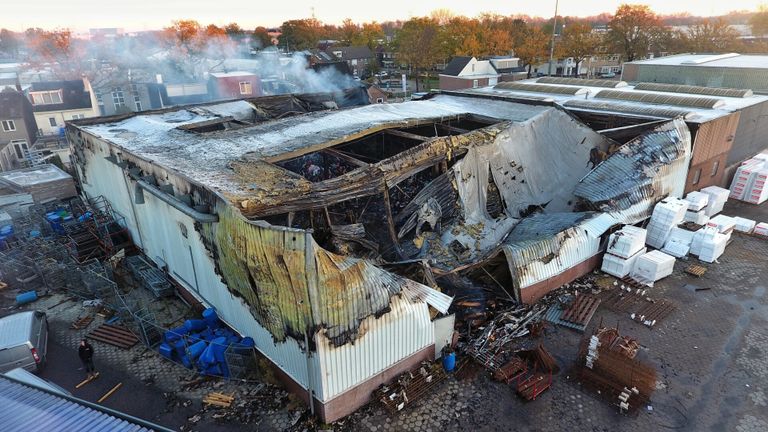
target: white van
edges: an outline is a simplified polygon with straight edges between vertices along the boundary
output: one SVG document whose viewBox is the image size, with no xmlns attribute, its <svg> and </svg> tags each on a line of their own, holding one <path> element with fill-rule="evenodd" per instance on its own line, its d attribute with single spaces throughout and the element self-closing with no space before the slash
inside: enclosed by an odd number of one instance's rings
<svg viewBox="0 0 768 432">
<path fill-rule="evenodd" d="M 26 311 L 0 318 L 0 373 L 4 373 L 17 368 L 22 368 L 28 371 L 35 372 L 41 370 L 45 363 L 47 351 L 48 325 L 45 313 L 40 311 Z"/>
</svg>

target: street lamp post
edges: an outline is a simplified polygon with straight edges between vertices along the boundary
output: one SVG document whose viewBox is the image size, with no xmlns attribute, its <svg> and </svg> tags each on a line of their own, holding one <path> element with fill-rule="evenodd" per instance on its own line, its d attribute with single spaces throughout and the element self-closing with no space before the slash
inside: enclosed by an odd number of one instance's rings
<svg viewBox="0 0 768 432">
<path fill-rule="evenodd" d="M 552 66 L 554 51 L 555 40 L 557 21 L 557 16 L 559 0 L 556 0 L 555 12 L 554 17 L 553 25 L 553 29 L 550 47 L 550 52 L 548 68 L 548 76 L 551 76 L 552 70 Z"/>
</svg>

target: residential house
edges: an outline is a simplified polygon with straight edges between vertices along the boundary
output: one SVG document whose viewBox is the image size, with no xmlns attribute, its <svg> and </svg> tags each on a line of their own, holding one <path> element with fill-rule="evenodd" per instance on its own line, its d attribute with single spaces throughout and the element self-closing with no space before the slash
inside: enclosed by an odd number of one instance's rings
<svg viewBox="0 0 768 432">
<path fill-rule="evenodd" d="M 165 106 L 174 105 L 181 105 L 207 102 L 211 100 L 206 82 L 188 81 L 183 82 L 172 82 L 162 83 L 165 89 L 163 102 Z"/>
<path fill-rule="evenodd" d="M 36 139 L 37 131 L 32 105 L 22 92 L 11 89 L 0 90 L 0 170 L 5 171 L 21 168 L 26 152 Z"/>
<path fill-rule="evenodd" d="M 248 98 L 262 95 L 261 82 L 258 76 L 254 73 L 239 71 L 233 72 L 217 72 L 209 74 L 208 86 L 208 90 L 212 100 Z"/>
<path fill-rule="evenodd" d="M 155 78 L 143 71 L 134 69 L 128 71 L 116 70 L 98 74 L 92 81 L 92 86 L 98 108 L 99 115 L 106 116 L 131 112 L 137 112 L 164 107 L 163 99 L 165 89 L 163 85 L 154 82 Z"/>
<path fill-rule="evenodd" d="M 84 78 L 80 80 L 33 82 L 28 91 L 28 97 L 32 105 L 39 136 L 61 135 L 66 121 L 99 116 L 96 100 L 88 80 Z"/>
<path fill-rule="evenodd" d="M 474 57 L 460 56 L 454 58 L 450 61 L 439 75 L 439 86 L 441 90 L 453 90 L 491 86 L 498 83 L 500 74 L 489 60 L 479 60 Z"/>
<path fill-rule="evenodd" d="M 334 47 L 326 49 L 326 52 L 330 53 L 347 63 L 355 76 L 362 77 L 371 64 L 375 63 L 375 54 L 366 46 L 352 46 L 348 47 Z"/>
<path fill-rule="evenodd" d="M 515 81 L 527 78 L 526 68 L 520 65 L 520 59 L 516 57 L 504 56 L 494 56 L 489 59 L 490 63 L 499 74 L 499 82 Z"/>
<path fill-rule="evenodd" d="M 0 72 L 0 91 L 4 90 L 5 88 L 9 88 L 13 90 L 21 91 L 21 87 L 17 72 Z"/>
<path fill-rule="evenodd" d="M 388 99 L 388 94 L 383 90 L 377 86 L 372 85 L 367 88 L 367 92 L 369 97 L 369 102 L 372 104 L 383 103 L 387 103 Z"/>
</svg>

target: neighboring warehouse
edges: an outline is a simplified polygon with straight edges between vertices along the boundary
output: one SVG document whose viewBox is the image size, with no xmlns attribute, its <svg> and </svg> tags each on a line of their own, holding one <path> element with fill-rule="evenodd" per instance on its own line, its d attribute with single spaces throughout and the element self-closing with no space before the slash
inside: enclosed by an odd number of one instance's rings
<svg viewBox="0 0 768 432">
<path fill-rule="evenodd" d="M 691 132 L 693 140 L 692 157 L 685 192 L 713 185 L 728 187 L 734 171 L 742 161 L 768 147 L 768 122 L 760 120 L 768 115 L 768 96 L 754 94 L 749 90 L 649 83 L 630 85 L 622 81 L 546 77 L 510 83 L 500 83 L 498 86 L 466 91 L 472 94 L 526 101 L 533 104 L 558 104 L 606 136 L 622 142 L 634 134 L 633 126 L 680 117 L 684 119 Z"/>
<path fill-rule="evenodd" d="M 682 54 L 624 63 L 622 73 L 622 80 L 629 82 L 639 82 L 676 84 L 720 88 L 749 89 L 759 93 L 768 93 L 768 55 L 745 55 L 734 53 L 726 54 Z"/>
<path fill-rule="evenodd" d="M 555 287 L 553 280 L 569 281 L 589 271 L 598 260 L 606 233 L 615 225 L 643 221 L 660 198 L 682 195 L 691 153 L 690 133 L 682 120 L 647 122 L 621 134 L 627 144 L 617 151 L 613 142 L 558 107 L 530 105 L 478 96 L 431 95 L 422 101 L 359 106 L 355 95 L 335 99 L 325 95 L 284 95 L 71 122 L 67 130 L 83 192 L 91 199 L 102 195 L 124 219 L 136 244 L 159 266 L 240 333 L 252 337 L 292 390 L 313 402 L 323 421 L 337 420 L 367 402 L 374 388 L 437 354 L 452 335 L 451 297 L 452 281 L 469 278 L 477 285 L 503 284 L 519 302 L 533 303 Z M 596 154 L 610 154 L 599 167 Z M 646 171 L 626 171 L 641 162 Z"/>
</svg>

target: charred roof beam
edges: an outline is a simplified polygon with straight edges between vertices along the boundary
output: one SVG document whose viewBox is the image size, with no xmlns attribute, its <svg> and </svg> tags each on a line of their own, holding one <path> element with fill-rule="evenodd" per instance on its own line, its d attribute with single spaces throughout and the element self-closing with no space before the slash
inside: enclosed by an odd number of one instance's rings
<svg viewBox="0 0 768 432">
<path fill-rule="evenodd" d="M 432 137 L 427 137 L 420 135 L 415 134 L 394 129 L 384 129 L 383 133 L 403 138 L 414 140 L 421 142 L 426 141 Z"/>
</svg>

